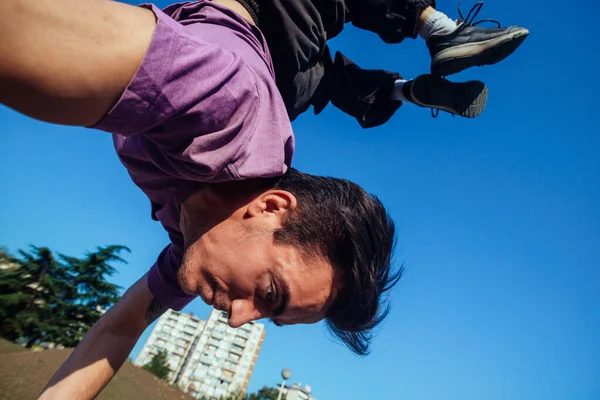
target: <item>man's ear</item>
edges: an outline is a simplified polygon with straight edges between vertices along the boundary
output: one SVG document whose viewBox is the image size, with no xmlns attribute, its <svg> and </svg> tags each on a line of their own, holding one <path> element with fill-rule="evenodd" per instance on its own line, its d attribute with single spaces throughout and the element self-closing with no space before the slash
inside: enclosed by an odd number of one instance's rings
<svg viewBox="0 0 600 400">
<path fill-rule="evenodd" d="M 256 197 L 247 207 L 246 218 L 258 217 L 267 218 L 277 218 L 280 222 L 286 214 L 297 206 L 297 199 L 292 193 L 282 190 L 269 190 Z"/>
</svg>

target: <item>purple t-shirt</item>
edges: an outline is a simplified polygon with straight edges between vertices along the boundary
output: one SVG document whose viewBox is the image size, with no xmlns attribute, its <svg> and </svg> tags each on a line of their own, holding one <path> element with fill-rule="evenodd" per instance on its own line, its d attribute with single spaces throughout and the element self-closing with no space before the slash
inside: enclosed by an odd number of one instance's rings
<svg viewBox="0 0 600 400">
<path fill-rule="evenodd" d="M 231 10 L 206 0 L 196 2 L 176 4 L 161 11 L 152 5 L 143 5 L 155 13 L 157 24 L 151 43 L 141 65 L 116 105 L 95 127 L 112 133 L 116 150 L 132 179 L 158 208 L 155 215 L 169 234 L 171 242 L 162 252 L 148 273 L 148 286 L 156 300 L 165 306 L 179 310 L 194 298 L 181 291 L 177 283 L 176 272 L 181 265 L 183 253 L 183 237 L 179 227 L 179 205 L 203 184 L 251 178 L 281 176 L 291 164 L 294 147 L 294 138 L 284 104 L 276 86 L 271 58 L 264 37 L 256 27 Z"/>
</svg>

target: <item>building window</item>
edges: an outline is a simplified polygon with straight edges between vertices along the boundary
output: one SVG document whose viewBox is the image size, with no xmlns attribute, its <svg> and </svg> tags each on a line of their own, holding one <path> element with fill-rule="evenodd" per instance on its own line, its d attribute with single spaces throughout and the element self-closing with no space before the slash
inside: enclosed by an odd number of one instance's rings
<svg viewBox="0 0 600 400">
<path fill-rule="evenodd" d="M 236 335 L 235 337 L 235 341 L 236 340 L 244 344 L 247 342 L 247 339 L 239 335 Z"/>
<path fill-rule="evenodd" d="M 244 347 L 241 346 L 236 344 L 232 344 L 232 347 L 234 350 L 243 351 Z"/>
<path fill-rule="evenodd" d="M 223 374 L 230 377 L 233 377 L 234 374 L 233 371 L 225 370 L 224 369 Z"/>
</svg>

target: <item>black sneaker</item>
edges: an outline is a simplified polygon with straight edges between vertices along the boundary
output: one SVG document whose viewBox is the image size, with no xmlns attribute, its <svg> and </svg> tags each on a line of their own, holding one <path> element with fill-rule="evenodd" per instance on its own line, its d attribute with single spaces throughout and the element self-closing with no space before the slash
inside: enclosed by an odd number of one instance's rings
<svg viewBox="0 0 600 400">
<path fill-rule="evenodd" d="M 441 110 L 464 117 L 470 118 L 474 118 L 481 114 L 486 104 L 488 92 L 487 86 L 483 82 L 477 81 L 470 81 L 462 83 L 455 83 L 434 75 L 425 74 L 419 76 L 409 83 L 408 89 L 405 93 L 414 104 L 422 107 L 431 108 L 433 117 L 437 117 L 436 111 Z"/>
<path fill-rule="evenodd" d="M 499 22 L 492 20 L 473 21 L 483 6 L 483 2 L 478 2 L 464 19 L 459 6 L 460 19 L 457 21 L 458 27 L 453 33 L 441 35 L 432 35 L 427 42 L 431 57 L 431 73 L 440 76 L 448 76 L 474 66 L 490 65 L 502 61 L 517 49 L 530 33 L 527 29 L 515 26 L 502 28 Z M 497 24 L 499 28 L 483 28 L 475 26 L 483 22 L 491 22 Z"/>
</svg>

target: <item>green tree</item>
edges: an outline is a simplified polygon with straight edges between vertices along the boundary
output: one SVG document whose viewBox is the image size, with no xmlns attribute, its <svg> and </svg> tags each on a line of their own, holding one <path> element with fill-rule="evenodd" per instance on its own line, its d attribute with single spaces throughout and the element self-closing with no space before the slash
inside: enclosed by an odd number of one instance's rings
<svg viewBox="0 0 600 400">
<path fill-rule="evenodd" d="M 250 394 L 246 394 L 243 398 L 243 400 L 277 400 L 279 393 L 279 388 L 271 388 L 266 386 L 261 388 L 258 392 Z"/>
<path fill-rule="evenodd" d="M 56 322 L 53 314 L 60 309 L 61 299 L 67 296 L 72 291 L 68 286 L 68 274 L 65 268 L 57 262 L 49 249 L 41 247 L 31 246 L 31 252 L 19 251 L 20 258 L 9 257 L 11 267 L 0 270 L 0 319 L 4 322 L 0 328 L 0 335 L 12 341 L 22 340 L 26 342 L 28 347 L 41 340 L 45 333 L 53 328 Z"/>
<path fill-rule="evenodd" d="M 61 255 L 59 262 L 48 248 L 32 246 L 30 252 L 19 250 L 19 257 L 15 258 L 5 251 L 0 251 L 0 262 L 3 266 L 0 270 L 0 318 L 3 322 L 0 327 L 0 336 L 13 341 L 24 341 L 29 347 L 37 343 L 52 343 L 69 347 L 76 346 L 85 333 L 98 319 L 104 310 L 117 301 L 119 287 L 108 282 L 107 278 L 115 272 L 110 262 L 125 262 L 118 254 L 123 250 L 129 250 L 122 246 L 110 246 L 98 248 L 96 252 L 88 253 L 82 259 Z"/>
<path fill-rule="evenodd" d="M 164 350 L 159 350 L 157 354 L 154 355 L 151 361 L 147 364 L 142 368 L 152 373 L 159 378 L 164 380 L 168 380 L 168 376 L 170 371 L 168 364 L 168 353 Z"/>
<path fill-rule="evenodd" d="M 127 263 L 119 254 L 124 250 L 129 251 L 128 247 L 112 245 L 114 246 L 99 247 L 95 252 L 87 252 L 85 257 L 80 259 L 60 254 L 61 259 L 71 276 L 72 287 L 74 291 L 72 300 L 65 309 L 66 313 L 63 317 L 69 323 L 62 326 L 62 332 L 53 338 L 55 343 L 70 347 L 77 345 L 87 331 L 101 316 L 104 311 L 115 303 L 119 297 L 119 287 L 107 281 L 108 277 L 113 275 L 116 270 L 110 263 L 116 262 Z"/>
</svg>

